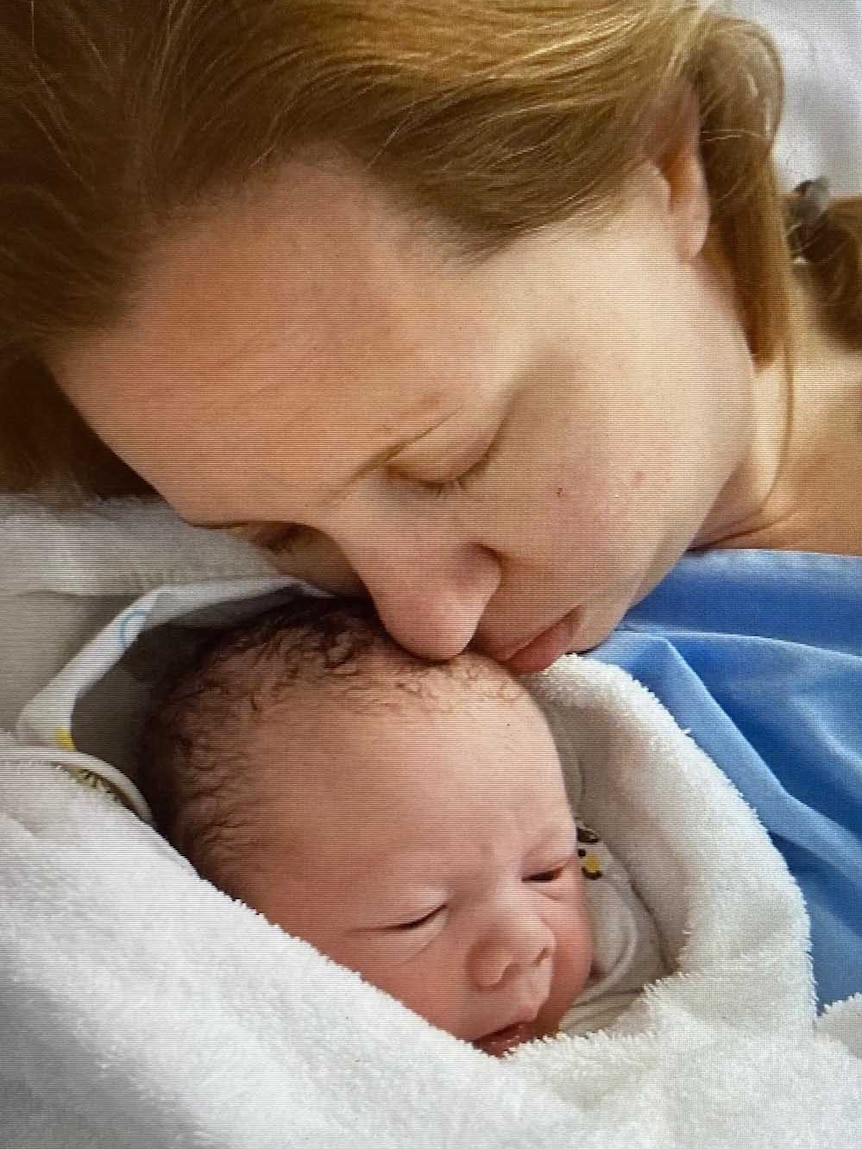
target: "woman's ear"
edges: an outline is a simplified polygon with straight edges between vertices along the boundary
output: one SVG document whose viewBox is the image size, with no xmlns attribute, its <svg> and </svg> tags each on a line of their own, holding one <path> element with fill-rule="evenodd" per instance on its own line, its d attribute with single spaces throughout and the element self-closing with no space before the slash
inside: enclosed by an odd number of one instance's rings
<svg viewBox="0 0 862 1149">
<path fill-rule="evenodd" d="M 666 208 L 680 258 L 689 262 L 700 256 L 708 237 L 711 213 L 710 196 L 700 151 L 700 117 L 695 95 L 690 91 L 653 136 L 653 146 L 649 148 L 651 164 L 666 186 Z"/>
</svg>

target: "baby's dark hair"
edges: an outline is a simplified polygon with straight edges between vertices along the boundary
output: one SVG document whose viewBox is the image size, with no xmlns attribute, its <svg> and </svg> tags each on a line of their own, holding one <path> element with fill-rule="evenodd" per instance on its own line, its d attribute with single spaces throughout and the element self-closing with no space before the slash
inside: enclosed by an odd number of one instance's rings
<svg viewBox="0 0 862 1149">
<path fill-rule="evenodd" d="M 310 704 L 309 689 L 315 698 L 350 712 L 426 713 L 460 709 L 465 703 L 464 691 L 473 699 L 502 701 L 523 699 L 526 691 L 509 672 L 484 656 L 469 651 L 446 663 L 437 663 L 408 654 L 387 635 L 370 601 L 299 596 L 236 625 L 204 635 L 192 654 L 171 667 L 154 688 L 143 726 L 139 758 L 138 783 L 152 810 L 157 829 L 190 860 L 200 874 L 233 896 L 243 897 L 243 878 L 255 864 L 269 835 L 262 809 L 260 774 L 266 767 L 255 759 L 251 734 L 274 715 L 282 717 Z M 279 786 L 290 786 L 290 777 L 279 777 Z"/>
</svg>

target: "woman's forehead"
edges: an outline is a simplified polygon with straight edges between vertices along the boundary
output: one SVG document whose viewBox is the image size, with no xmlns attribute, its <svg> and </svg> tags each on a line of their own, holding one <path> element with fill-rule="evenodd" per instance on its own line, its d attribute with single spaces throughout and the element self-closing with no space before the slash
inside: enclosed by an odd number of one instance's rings
<svg viewBox="0 0 862 1149">
<path fill-rule="evenodd" d="M 293 161 L 275 177 L 232 198 L 227 197 L 149 251 L 139 283 L 133 325 L 142 332 L 152 328 L 180 343 L 192 333 L 206 333 L 206 342 L 195 349 L 208 363 L 230 358 L 270 325 L 286 326 L 294 340 L 304 342 L 307 354 L 330 355 L 346 340 L 355 359 L 366 346 L 375 349 L 383 332 L 389 336 L 392 354 L 399 350 L 398 340 L 415 338 L 410 320 L 427 319 L 436 298 L 432 281 L 446 274 L 443 248 L 417 216 L 398 209 L 384 191 L 348 164 L 315 164 Z"/>
<path fill-rule="evenodd" d="M 307 381 L 309 391 L 331 393 L 338 402 L 346 402 L 360 389 L 373 389 L 377 403 L 391 381 L 398 382 L 404 417 L 413 405 L 432 417 L 440 409 L 440 392 L 475 384 L 478 361 L 486 358 L 502 327 L 488 298 L 488 282 L 439 257 L 430 237 L 422 237 L 381 195 L 363 186 L 359 176 L 348 177 L 298 165 L 253 198 L 233 203 L 154 251 L 144 267 L 128 324 L 103 340 L 106 350 L 152 371 L 167 383 L 186 379 L 203 387 L 250 377 L 258 384 Z M 421 388 L 405 389 L 409 381 L 427 383 Z"/>
<path fill-rule="evenodd" d="M 211 392 L 299 384 L 310 398 L 326 392 L 340 403 L 352 403 L 360 391 L 375 391 L 375 403 L 394 382 L 405 406 L 429 404 L 433 415 L 437 391 L 473 390 L 500 369 L 497 360 L 514 355 L 527 296 L 542 295 L 561 270 L 554 263 L 561 253 L 539 237 L 479 264 L 451 259 L 452 249 L 415 215 L 397 206 L 369 177 L 344 163 L 311 164 L 292 161 L 278 176 L 233 199 L 224 200 L 150 250 L 137 279 L 132 305 L 122 326 L 91 341 L 87 372 L 91 378 L 134 373 L 140 386 L 157 391 L 188 387 Z"/>
<path fill-rule="evenodd" d="M 339 181 L 312 171 L 298 196 L 276 185 L 252 201 L 237 203 L 156 250 L 146 264 L 128 323 L 75 349 L 58 368 L 61 385 L 88 415 L 99 406 L 127 448 L 135 437 L 152 442 L 171 424 L 204 430 L 215 448 L 238 451 L 246 434 L 262 460 L 268 444 L 282 460 L 292 450 L 297 475 L 318 487 L 317 467 L 340 487 L 354 471 L 379 464 L 381 456 L 450 416 L 480 384 L 495 356 L 494 325 L 485 309 L 458 295 L 452 273 L 405 254 L 399 243 L 403 225 L 390 223 L 385 204 L 369 205 L 344 191 Z"/>
</svg>

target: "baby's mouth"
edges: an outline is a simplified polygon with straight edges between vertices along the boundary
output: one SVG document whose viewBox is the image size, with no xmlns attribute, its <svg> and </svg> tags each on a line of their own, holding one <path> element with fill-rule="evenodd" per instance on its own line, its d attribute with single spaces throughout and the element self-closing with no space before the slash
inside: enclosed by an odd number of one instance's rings
<svg viewBox="0 0 862 1149">
<path fill-rule="evenodd" d="M 473 1045 L 489 1055 L 499 1057 L 511 1049 L 536 1037 L 533 1022 L 523 1021 L 509 1025 L 473 1041 Z"/>
</svg>

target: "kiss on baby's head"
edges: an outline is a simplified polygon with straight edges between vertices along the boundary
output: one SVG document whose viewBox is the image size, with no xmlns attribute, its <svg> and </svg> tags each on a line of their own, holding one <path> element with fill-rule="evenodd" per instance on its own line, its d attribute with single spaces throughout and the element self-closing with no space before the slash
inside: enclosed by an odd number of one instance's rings
<svg viewBox="0 0 862 1149">
<path fill-rule="evenodd" d="M 495 1054 L 522 1041 L 552 1033 L 590 976 L 592 944 L 571 814 L 554 741 L 539 708 L 521 684 L 493 661 L 469 651 L 442 665 L 416 658 L 394 644 L 366 603 L 303 597 L 215 636 L 156 693 L 145 725 L 140 781 L 161 831 L 207 879 L 406 1004 L 434 1024 Z"/>
</svg>

